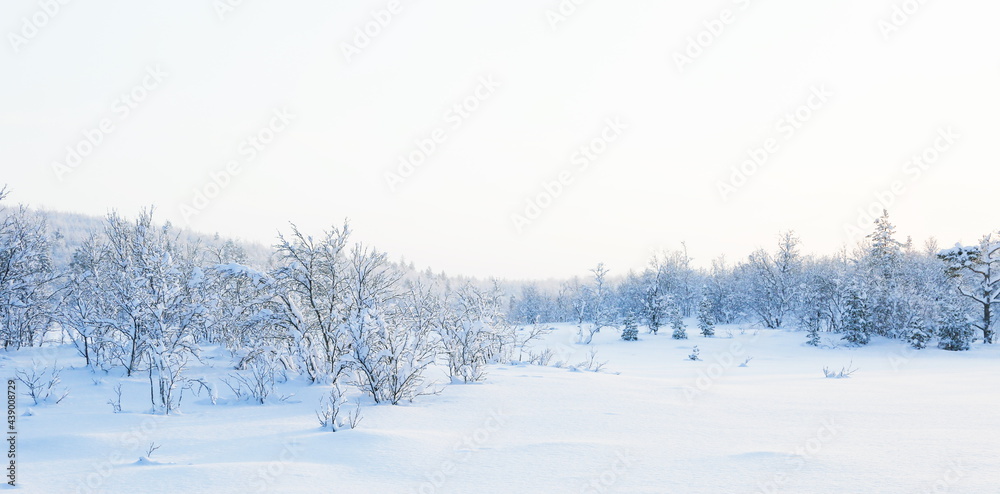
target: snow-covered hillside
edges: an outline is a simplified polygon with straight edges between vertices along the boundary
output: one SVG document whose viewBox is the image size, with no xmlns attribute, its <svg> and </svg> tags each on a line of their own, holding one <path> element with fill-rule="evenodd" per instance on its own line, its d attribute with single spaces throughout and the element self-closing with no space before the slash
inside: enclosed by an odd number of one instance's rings
<svg viewBox="0 0 1000 494">
<path fill-rule="evenodd" d="M 302 376 L 291 376 L 264 405 L 238 400 L 222 380 L 234 371 L 230 355 L 219 347 L 208 348 L 187 375 L 202 378 L 217 391 L 216 405 L 207 391 L 185 394 L 179 414 L 152 415 L 147 376 L 123 377 L 120 367 L 106 374 L 90 372 L 72 347 L 23 349 L 3 356 L 0 368 L 9 377 L 35 363 L 63 367 L 57 388 L 70 390 L 63 402 L 34 405 L 28 396 L 18 396 L 18 489 L 28 492 L 351 492 L 509 492 L 844 493 L 996 492 L 1000 476 L 1000 424 L 995 419 L 997 346 L 976 344 L 969 353 L 910 349 L 900 341 L 877 338 L 865 348 L 805 346 L 802 334 L 737 326 L 718 326 L 716 337 L 678 340 L 641 331 L 637 342 L 626 342 L 608 328 L 596 335 L 592 345 L 575 344 L 575 326 L 558 325 L 535 347 L 552 349 L 550 365 L 492 365 L 481 384 L 448 384 L 443 365 L 430 369 L 439 392 L 397 406 L 372 404 L 351 388 L 351 405 L 360 398 L 362 420 L 354 430 L 321 430 L 315 413 L 329 386 L 306 384 Z M 848 379 L 825 379 L 823 370 L 857 369 Z M 112 412 L 116 384 L 122 383 L 121 413 Z M 591 350 L 604 368 L 592 373 Z M 697 344 L 701 361 L 688 358 Z M 160 447 L 146 457 L 151 444 Z"/>
</svg>

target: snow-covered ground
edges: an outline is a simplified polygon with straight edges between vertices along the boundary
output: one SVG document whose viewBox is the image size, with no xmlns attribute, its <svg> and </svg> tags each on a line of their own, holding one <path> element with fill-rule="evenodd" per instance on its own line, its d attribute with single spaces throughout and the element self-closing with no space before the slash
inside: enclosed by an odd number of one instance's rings
<svg viewBox="0 0 1000 494">
<path fill-rule="evenodd" d="M 33 406 L 29 397 L 19 396 L 18 489 L 27 492 L 236 492 L 400 492 L 405 493 L 492 492 L 847 493 L 1000 492 L 1000 346 L 975 345 L 971 352 L 911 351 L 900 342 L 878 339 L 865 348 L 814 348 L 804 345 L 805 334 L 721 326 L 715 338 L 703 338 L 689 327 L 690 340 L 672 340 L 668 329 L 655 336 L 642 332 L 638 342 L 624 342 L 611 329 L 600 332 L 591 346 L 573 344 L 575 327 L 561 324 L 541 342 L 555 353 L 550 365 L 492 365 L 485 383 L 439 385 L 440 392 L 400 406 L 364 404 L 359 428 L 333 433 L 319 429 L 315 411 L 328 386 L 310 386 L 297 379 L 278 385 L 278 395 L 264 406 L 236 401 L 221 379 L 233 371 L 227 352 L 209 349 L 187 376 L 201 376 L 220 387 L 217 405 L 206 394 L 185 396 L 181 413 L 169 416 L 149 415 L 149 385 L 143 376 L 123 378 L 120 371 L 92 375 L 72 348 L 34 349 L 6 354 L 0 361 L 3 373 L 13 378 L 15 368 L 58 360 L 69 395 L 62 403 Z M 599 373 L 578 368 L 592 348 L 606 365 Z M 122 413 L 113 413 L 108 401 L 117 382 L 123 381 Z M 858 370 L 847 379 L 825 379 L 823 367 L 835 370 L 850 366 Z M 700 348 L 701 362 L 687 359 L 695 344 Z M 151 442 L 161 447 L 142 461 Z"/>
</svg>

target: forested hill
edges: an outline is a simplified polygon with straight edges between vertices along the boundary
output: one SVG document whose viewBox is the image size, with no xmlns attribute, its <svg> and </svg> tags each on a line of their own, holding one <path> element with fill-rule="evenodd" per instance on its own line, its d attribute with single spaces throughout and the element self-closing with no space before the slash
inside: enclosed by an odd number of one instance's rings
<svg viewBox="0 0 1000 494">
<path fill-rule="evenodd" d="M 44 218 L 51 242 L 53 262 L 57 265 L 64 265 L 69 263 L 75 250 L 92 235 L 103 236 L 107 217 L 59 211 L 43 210 L 30 210 L 34 215 Z M 245 252 L 248 264 L 262 268 L 267 267 L 272 250 L 270 246 L 254 242 L 224 236 L 218 233 L 212 235 L 193 231 L 188 229 L 176 228 L 175 233 L 184 244 L 197 244 L 209 249 L 221 247 L 228 241 L 237 245 Z M 0 211 L 0 215 L 5 215 L 18 208 L 9 206 L 6 211 Z M 134 215 L 121 213 L 126 219 Z"/>
</svg>

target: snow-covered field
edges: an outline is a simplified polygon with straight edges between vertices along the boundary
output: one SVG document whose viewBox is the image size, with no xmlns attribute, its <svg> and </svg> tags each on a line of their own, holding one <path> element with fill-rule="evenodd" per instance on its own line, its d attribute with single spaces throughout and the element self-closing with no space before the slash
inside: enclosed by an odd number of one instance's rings
<svg viewBox="0 0 1000 494">
<path fill-rule="evenodd" d="M 69 395 L 62 403 L 32 406 L 30 397 L 18 396 L 18 489 L 27 492 L 233 492 L 399 492 L 406 493 L 489 492 L 849 493 L 1000 492 L 1000 391 L 998 381 L 1000 347 L 975 344 L 971 352 L 911 351 L 902 342 L 878 339 L 864 348 L 816 348 L 805 346 L 803 333 L 720 326 L 714 339 L 693 334 L 688 341 L 642 332 L 638 342 L 624 342 L 611 330 L 600 332 L 590 346 L 573 344 L 575 327 L 561 324 L 538 345 L 550 347 L 555 355 L 549 365 L 492 365 L 485 383 L 449 385 L 437 370 L 440 392 L 399 406 L 363 404 L 359 427 L 334 433 L 320 429 L 315 412 L 328 387 L 305 385 L 300 378 L 278 385 L 278 396 L 263 405 L 236 401 L 221 380 L 233 370 L 227 352 L 210 348 L 187 376 L 201 376 L 218 387 L 218 403 L 213 405 L 207 394 L 185 395 L 179 415 L 150 415 L 149 386 L 143 375 L 124 379 L 118 369 L 107 375 L 90 373 L 72 348 L 32 349 L 7 354 L 0 363 L 5 376 L 14 377 L 14 369 L 57 360 Z M 593 348 L 605 366 L 599 373 L 578 368 Z M 113 413 L 108 402 L 118 381 L 123 381 L 122 413 Z M 824 366 L 836 371 L 849 366 L 858 369 L 847 379 L 825 379 Z M 694 344 L 700 348 L 701 362 L 688 359 Z M 144 460 L 150 442 L 161 446 Z"/>
</svg>

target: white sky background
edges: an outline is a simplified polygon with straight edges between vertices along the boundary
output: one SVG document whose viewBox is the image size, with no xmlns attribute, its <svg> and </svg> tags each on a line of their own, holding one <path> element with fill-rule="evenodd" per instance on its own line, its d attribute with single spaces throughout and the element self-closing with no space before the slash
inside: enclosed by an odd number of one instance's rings
<svg viewBox="0 0 1000 494">
<path fill-rule="evenodd" d="M 600 260 L 619 273 L 642 266 L 653 251 L 686 243 L 699 265 L 723 253 L 735 261 L 759 246 L 772 247 L 780 230 L 794 229 L 808 252 L 829 253 L 852 241 L 843 228 L 896 179 L 906 185 L 889 209 L 901 235 L 969 243 L 999 225 L 996 207 L 1000 95 L 1000 3 L 994 1 L 926 2 L 886 41 L 878 27 L 901 1 L 586 1 L 553 29 L 546 15 L 559 1 L 402 1 L 402 11 L 349 62 L 341 49 L 387 2 L 270 2 L 246 0 L 221 20 L 210 1 L 68 3 L 16 52 L 9 36 L 41 9 L 34 0 L 6 0 L 0 6 L 0 182 L 12 187 L 11 201 L 46 208 L 102 215 L 112 208 L 130 216 L 151 204 L 176 225 L 268 242 L 292 220 L 311 233 L 350 218 L 356 239 L 448 274 L 534 278 L 582 274 Z M 511 218 L 569 163 L 577 148 L 600 136 L 606 118 L 618 117 L 629 128 L 519 234 Z M 436 128 L 444 129 L 448 139 L 393 192 L 383 176 Z M 776 138 L 779 150 L 725 202 L 716 185 L 768 138 Z M 79 166 L 58 180 L 51 166 L 104 117 L 115 127 Z M 233 159 L 242 163 L 241 172 L 189 223 L 179 209 Z M 824 86 L 834 95 L 788 140 L 774 128 L 778 118 L 807 101 L 811 88 Z M 266 126 L 273 111 L 285 107 L 296 117 L 251 163 L 237 151 L 241 142 Z M 727 8 L 736 19 L 681 72 L 672 57 Z M 938 130 L 952 127 L 961 137 L 917 180 L 903 171 L 910 156 L 933 146 Z M 125 119 L 113 111 L 116 98 L 142 81 L 148 67 L 158 66 L 169 75 Z M 502 84 L 455 130 L 445 119 L 446 110 L 471 95 L 485 75 Z"/>
</svg>

